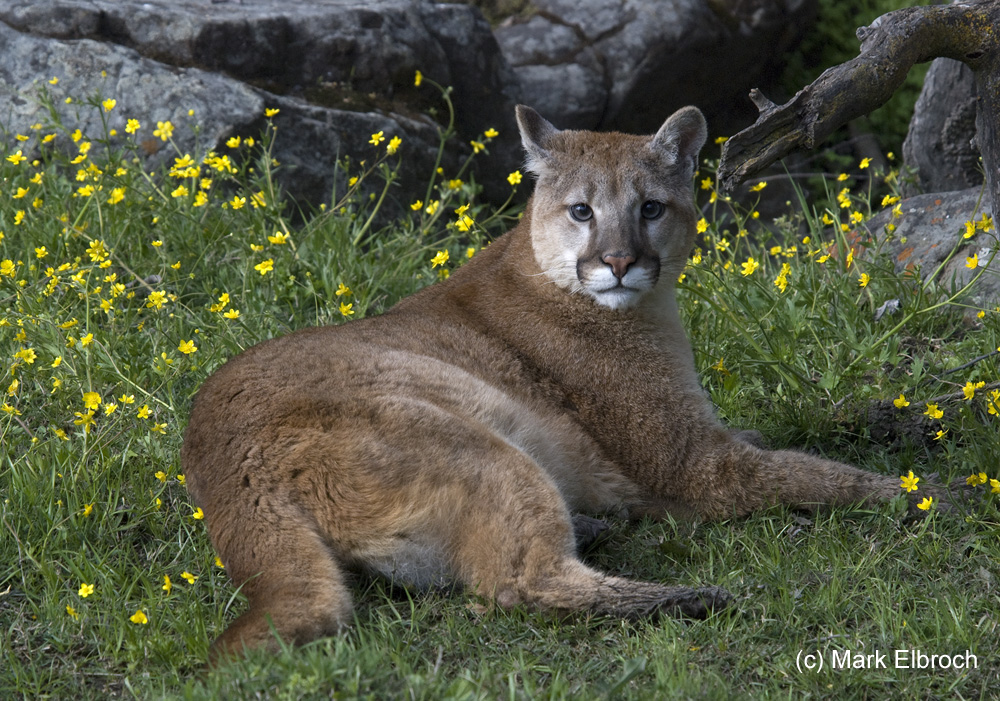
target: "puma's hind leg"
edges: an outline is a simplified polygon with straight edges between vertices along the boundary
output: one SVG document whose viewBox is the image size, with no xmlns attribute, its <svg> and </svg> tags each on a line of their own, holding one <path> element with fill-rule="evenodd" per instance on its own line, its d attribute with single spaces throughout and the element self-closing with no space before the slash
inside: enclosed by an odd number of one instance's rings
<svg viewBox="0 0 1000 701">
<path fill-rule="evenodd" d="M 590 612 L 625 618 L 635 618 L 660 614 L 704 618 L 710 610 L 723 608 L 731 599 L 730 593 L 718 587 L 695 588 L 629 580 L 600 573 L 581 562 L 576 555 L 575 532 L 581 527 L 570 516 L 559 493 L 534 462 L 519 452 L 511 450 L 503 458 L 503 464 L 484 474 L 475 497 L 482 507 L 464 520 L 453 544 L 457 574 L 467 587 L 507 608 L 519 605 L 545 610 Z"/>
<path fill-rule="evenodd" d="M 240 520 L 238 528 L 226 531 L 215 545 L 231 578 L 247 598 L 249 606 L 213 643 L 210 652 L 210 663 L 215 664 L 222 659 L 242 655 L 246 649 L 279 649 L 275 633 L 285 642 L 299 644 L 336 633 L 351 621 L 351 597 L 339 565 L 327 546 L 298 510 L 283 509 L 278 521 L 258 511 Z"/>
</svg>

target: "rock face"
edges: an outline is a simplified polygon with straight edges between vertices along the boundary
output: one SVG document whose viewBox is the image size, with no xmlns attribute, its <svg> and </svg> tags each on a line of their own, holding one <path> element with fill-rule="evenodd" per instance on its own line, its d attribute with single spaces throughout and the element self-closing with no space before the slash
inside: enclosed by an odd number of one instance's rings
<svg viewBox="0 0 1000 701">
<path fill-rule="evenodd" d="M 412 86 L 417 69 L 442 84 L 454 87 L 460 123 L 480 132 L 494 124 L 497 113 L 512 106 L 517 97 L 512 76 L 482 15 L 470 7 L 403 0 L 315 0 L 293 3 L 276 0 L 246 0 L 223 2 L 208 0 L 35 0 L 0 4 L 0 20 L 21 31 L 59 39 L 87 38 L 126 46 L 151 59 L 174 66 L 192 66 L 223 74 L 276 93 L 300 96 L 329 107 L 343 107 L 356 111 L 359 106 L 387 104 L 398 98 L 403 104 L 427 102 Z"/>
<path fill-rule="evenodd" d="M 927 74 L 903 147 L 904 162 L 918 170 L 918 190 L 922 192 L 947 192 L 975 186 L 983 183 L 983 175 L 979 166 L 979 151 L 973 142 L 975 134 L 976 94 L 972 70 L 962 63 L 953 59 L 939 58 L 933 62 Z"/>
<path fill-rule="evenodd" d="M 495 31 L 502 50 L 520 79 L 524 99 L 560 127 L 614 129 L 643 133 L 655 131 L 670 112 L 687 104 L 695 104 L 705 112 L 713 131 L 728 135 L 754 122 L 757 112 L 747 95 L 752 87 L 768 88 L 775 82 L 787 51 L 797 45 L 813 18 L 814 4 L 800 0 L 747 0 L 735 2 L 710 2 L 686 0 L 531 0 L 533 11 L 508 20 Z"/>
<path fill-rule="evenodd" d="M 336 158 L 351 155 L 356 161 L 371 157 L 370 134 L 381 130 L 401 137 L 403 200 L 406 188 L 421 189 L 434 165 L 437 147 L 436 125 L 420 113 L 433 108 L 445 110 L 434 88 L 413 86 L 416 70 L 444 86 L 453 86 L 457 128 L 464 144 L 491 127 L 501 131 L 490 164 L 505 174 L 519 165 L 521 157 L 512 115 L 518 88 L 485 20 L 475 8 L 409 0 L 314 0 L 298 3 L 258 0 L 223 2 L 208 0 L 33 0 L 29 2 L 0 2 L 0 90 L 21 103 L 0 118 L 14 132 L 37 120 L 29 104 L 14 95 L 54 76 L 78 95 L 97 91 L 120 102 L 116 112 L 150 124 L 168 119 L 180 125 L 194 108 L 203 147 L 216 148 L 232 134 L 259 136 L 265 106 L 279 108 L 274 156 L 285 165 L 282 184 L 294 197 L 319 203 L 333 189 Z M 454 169 L 465 153 L 461 145 L 446 151 L 445 170 Z"/>
<path fill-rule="evenodd" d="M 43 39 L 18 32 L 0 23 L 0 54 L 6 57 L 0 64 L 0 88 L 4 94 L 6 107 L 0 115 L 0 120 L 8 130 L 26 133 L 30 125 L 41 119 L 46 111 L 42 104 L 31 98 L 33 86 L 43 86 L 69 127 L 77 126 L 89 135 L 100 136 L 103 132 L 100 109 L 88 109 L 65 103 L 69 89 L 77 100 L 95 95 L 116 98 L 118 114 L 141 115 L 145 125 L 153 125 L 145 134 L 151 137 L 156 121 L 169 121 L 180 126 L 189 120 L 188 111 L 193 110 L 204 130 L 197 137 L 188 129 L 177 129 L 176 138 L 181 149 L 192 150 L 196 145 L 206 150 L 213 147 L 236 126 L 232 115 L 263 116 L 265 102 L 262 96 L 243 85 L 219 75 L 195 69 L 169 71 L 159 64 L 120 46 L 89 41 L 68 42 Z M 152 139 L 146 149 L 155 161 L 168 157 L 159 139 Z M 111 116 L 110 127 L 122 132 L 125 125 L 124 117 Z M 58 78 L 58 85 L 47 84 L 50 78 Z M 225 104 L 216 98 L 225 95 Z"/>
<path fill-rule="evenodd" d="M 980 230 L 968 240 L 963 238 L 966 221 L 981 220 L 983 214 L 991 214 L 988 203 L 981 202 L 981 188 L 976 187 L 960 191 L 926 194 L 909 198 L 901 202 L 903 216 L 895 221 L 897 227 L 890 244 L 897 271 L 908 269 L 919 269 L 925 278 L 936 270 L 948 257 L 958 241 L 960 248 L 935 279 L 939 285 L 957 290 L 967 284 L 980 268 L 971 269 L 966 266 L 966 260 L 976 254 L 981 266 L 985 266 L 995 242 Z M 1000 260 L 995 260 L 990 271 L 983 275 L 971 291 L 971 299 L 979 304 L 995 305 L 1000 298 Z M 887 208 L 870 219 L 866 225 L 873 236 L 882 237 L 885 225 L 891 220 L 891 213 Z"/>
<path fill-rule="evenodd" d="M 0 112 L 0 121 L 11 132 L 38 121 L 38 107 L 23 96 L 32 86 L 59 76 L 54 96 L 100 94 L 119 100 L 113 118 L 133 117 L 148 125 L 167 120 L 183 125 L 191 108 L 202 131 L 197 137 L 174 133 L 181 148 L 219 148 L 230 135 L 259 136 L 263 107 L 279 107 L 274 156 L 285 165 L 280 182 L 292 196 L 315 203 L 330 199 L 338 157 L 371 158 L 370 134 L 380 131 L 403 138 L 399 201 L 421 192 L 437 157 L 437 126 L 449 117 L 436 88 L 413 86 L 416 70 L 442 86 L 451 86 L 458 140 L 445 150 L 445 173 L 456 171 L 470 144 L 491 127 L 500 131 L 476 176 L 494 202 L 505 199 L 510 190 L 504 177 L 523 162 L 512 109 L 520 101 L 534 105 L 559 126 L 653 133 L 672 110 L 690 103 L 702 107 L 716 133 L 730 133 L 753 121 L 756 113 L 746 93 L 776 76 L 783 51 L 795 45 L 813 15 L 808 0 L 547 0 L 489 1 L 491 15 L 509 5 L 518 13 L 493 31 L 474 1 L 446 3 L 413 0 L 0 0 L 0 90 L 11 104 Z M 162 143 L 148 140 L 151 161 L 168 157 Z M 97 115 L 80 115 L 80 128 L 96 127 Z M 64 109 L 63 116 L 73 129 L 74 109 Z"/>
</svg>

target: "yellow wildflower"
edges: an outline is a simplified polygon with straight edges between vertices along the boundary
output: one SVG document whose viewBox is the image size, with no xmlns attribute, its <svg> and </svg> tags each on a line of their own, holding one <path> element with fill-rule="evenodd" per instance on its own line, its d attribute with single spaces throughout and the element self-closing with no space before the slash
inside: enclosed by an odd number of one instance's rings
<svg viewBox="0 0 1000 701">
<path fill-rule="evenodd" d="M 906 476 L 900 476 L 901 481 L 900 488 L 904 489 L 908 492 L 914 491 L 918 489 L 917 484 L 921 478 L 914 476 L 912 469 Z"/>
<path fill-rule="evenodd" d="M 169 140 L 173 133 L 174 127 L 170 121 L 161 122 L 157 121 L 157 128 L 154 130 L 153 135 L 160 138 L 164 142 Z"/>
<path fill-rule="evenodd" d="M 971 486 L 976 486 L 986 484 L 988 480 L 987 476 L 985 472 L 981 472 L 977 473 L 974 473 L 966 479 L 966 483 Z"/>
</svg>

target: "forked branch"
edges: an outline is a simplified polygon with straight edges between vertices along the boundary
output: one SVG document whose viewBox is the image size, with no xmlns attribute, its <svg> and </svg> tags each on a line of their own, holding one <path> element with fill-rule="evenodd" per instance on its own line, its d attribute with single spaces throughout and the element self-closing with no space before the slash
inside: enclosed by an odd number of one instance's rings
<svg viewBox="0 0 1000 701">
<path fill-rule="evenodd" d="M 888 13 L 878 18 L 869 26 L 857 30 L 862 50 L 857 58 L 827 70 L 815 81 L 801 90 L 786 104 L 777 107 L 755 89 L 750 95 L 760 112 L 756 122 L 730 139 L 724 146 L 718 173 L 723 189 L 730 192 L 739 184 L 794 150 L 814 148 L 837 128 L 850 120 L 868 113 L 885 103 L 900 85 L 912 65 L 940 57 L 946 57 L 962 61 L 974 71 L 977 91 L 977 138 L 986 172 L 987 186 L 994 213 L 1000 212 L 1000 17 L 1000 0 L 969 0 L 951 5 L 905 8 Z"/>
</svg>

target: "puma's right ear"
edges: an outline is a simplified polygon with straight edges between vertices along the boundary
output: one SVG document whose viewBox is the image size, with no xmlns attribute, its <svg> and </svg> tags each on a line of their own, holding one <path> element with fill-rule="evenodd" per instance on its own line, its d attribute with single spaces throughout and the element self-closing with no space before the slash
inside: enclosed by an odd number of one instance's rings
<svg viewBox="0 0 1000 701">
<path fill-rule="evenodd" d="M 519 104 L 516 108 L 516 117 L 524 148 L 527 154 L 526 169 L 540 176 L 546 168 L 546 162 L 550 157 L 549 144 L 552 137 L 560 132 L 555 127 L 532 108 Z"/>
</svg>

